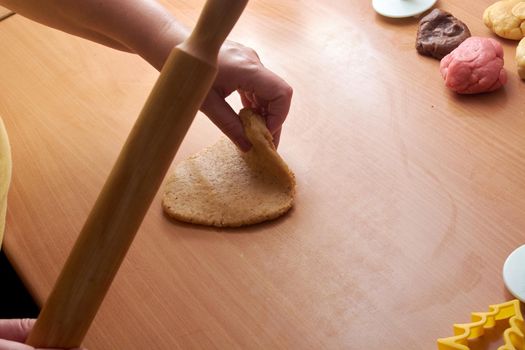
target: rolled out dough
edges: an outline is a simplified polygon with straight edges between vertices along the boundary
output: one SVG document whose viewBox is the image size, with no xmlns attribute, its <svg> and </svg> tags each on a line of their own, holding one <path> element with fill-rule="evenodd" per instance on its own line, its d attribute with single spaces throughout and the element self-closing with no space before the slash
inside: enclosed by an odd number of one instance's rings
<svg viewBox="0 0 525 350">
<path fill-rule="evenodd" d="M 191 223 L 221 227 L 235 227 L 253 224 L 277 218 L 285 213 L 292 207 L 295 193 L 295 179 L 294 175 L 276 151 L 270 133 L 266 127 L 263 118 L 248 109 L 244 109 L 239 113 L 247 137 L 254 147 L 244 154 L 228 138 L 223 138 L 215 144 L 179 163 L 165 185 L 165 190 L 162 204 L 166 213 L 177 220 Z"/>
</svg>

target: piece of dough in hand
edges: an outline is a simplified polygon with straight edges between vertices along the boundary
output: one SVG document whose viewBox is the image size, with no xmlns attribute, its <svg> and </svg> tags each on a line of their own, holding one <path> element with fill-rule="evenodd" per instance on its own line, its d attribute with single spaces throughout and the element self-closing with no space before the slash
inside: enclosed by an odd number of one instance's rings
<svg viewBox="0 0 525 350">
<path fill-rule="evenodd" d="M 162 205 L 168 215 L 180 221 L 198 224 L 221 227 L 235 227 L 253 224 L 277 218 L 285 213 L 292 207 L 295 193 L 295 179 L 294 175 L 276 151 L 271 136 L 262 118 L 248 109 L 244 109 L 239 113 L 247 137 L 253 145 L 249 152 L 243 153 L 227 138 L 223 138 L 215 144 L 194 155 L 178 164 L 166 183 Z"/>
</svg>

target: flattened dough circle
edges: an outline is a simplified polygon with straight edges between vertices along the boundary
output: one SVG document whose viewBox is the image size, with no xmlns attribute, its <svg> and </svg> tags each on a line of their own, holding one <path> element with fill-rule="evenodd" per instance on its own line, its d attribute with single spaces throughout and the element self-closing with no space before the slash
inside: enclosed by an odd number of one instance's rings
<svg viewBox="0 0 525 350">
<path fill-rule="evenodd" d="M 253 224 L 277 218 L 285 213 L 292 207 L 295 193 L 295 177 L 286 164 L 275 150 L 271 135 L 267 129 L 262 118 L 248 109 L 243 109 L 240 115 L 247 137 L 253 146 L 249 152 L 243 153 L 229 140 L 225 138 L 178 164 L 166 183 L 162 204 L 166 213 L 177 220 L 191 223 L 221 227 L 235 227 Z"/>
</svg>

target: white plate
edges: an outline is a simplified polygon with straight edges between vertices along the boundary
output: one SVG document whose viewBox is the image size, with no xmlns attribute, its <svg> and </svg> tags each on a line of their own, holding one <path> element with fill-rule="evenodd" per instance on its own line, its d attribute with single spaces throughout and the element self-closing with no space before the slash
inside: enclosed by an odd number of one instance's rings
<svg viewBox="0 0 525 350">
<path fill-rule="evenodd" d="M 504 264 L 503 269 L 503 276 L 504 282 L 507 288 L 512 295 L 521 301 L 525 303 L 525 245 L 522 245 L 510 254 Z"/>
<path fill-rule="evenodd" d="M 384 16 L 394 18 L 400 18 L 416 16 L 424 12 L 432 7 L 438 0 L 372 0 L 372 5 L 375 11 Z"/>
</svg>

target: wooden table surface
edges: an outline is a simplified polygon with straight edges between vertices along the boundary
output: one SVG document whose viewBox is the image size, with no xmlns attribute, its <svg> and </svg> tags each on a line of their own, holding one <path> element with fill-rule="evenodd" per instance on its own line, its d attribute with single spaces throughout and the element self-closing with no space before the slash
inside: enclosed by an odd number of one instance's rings
<svg viewBox="0 0 525 350">
<path fill-rule="evenodd" d="M 437 338 L 452 335 L 452 323 L 469 321 L 471 311 L 487 311 L 489 305 L 510 299 L 500 275 L 505 257 L 525 241 L 525 85 L 516 74 L 514 56 L 516 42 L 502 40 L 509 83 L 498 92 L 474 96 L 458 96 L 444 88 L 436 60 L 418 55 L 414 47 L 418 19 L 390 20 L 373 13 L 370 1 L 295 1 L 271 0 L 251 2 L 230 38 L 255 48 L 265 64 L 294 86 L 293 104 L 283 132 L 280 151 L 296 174 L 299 188 L 295 208 L 281 220 L 233 231 L 178 224 L 163 215 L 158 194 L 84 342 L 92 349 L 433 349 Z M 90 209 L 158 73 L 140 59 L 42 26 L 16 15 L 0 23 L 0 110 L 10 135 L 14 165 L 4 251 L 39 303 L 44 302 Z M 466 22 L 474 36 L 493 36 L 480 19 L 490 1 L 452 0 L 437 4 Z M 174 163 L 213 143 L 221 135 L 206 117 L 199 113 Z M 185 24 L 193 25 L 204 1 L 172 1 L 166 4 Z M 232 96 L 231 103 L 238 109 L 239 99 Z"/>
</svg>

